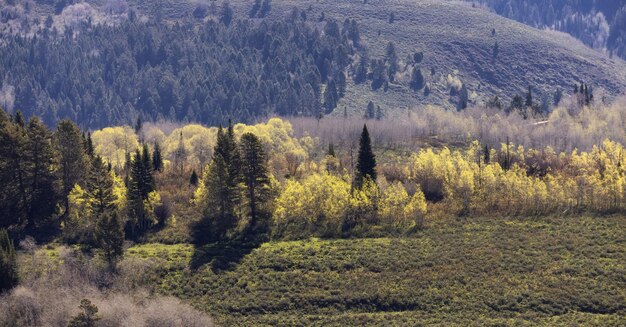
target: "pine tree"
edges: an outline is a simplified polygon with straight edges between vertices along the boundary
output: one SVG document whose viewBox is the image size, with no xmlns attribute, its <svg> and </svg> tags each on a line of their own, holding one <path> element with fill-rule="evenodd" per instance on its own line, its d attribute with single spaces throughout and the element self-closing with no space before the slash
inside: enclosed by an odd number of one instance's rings
<svg viewBox="0 0 626 327">
<path fill-rule="evenodd" d="M 246 188 L 247 204 L 248 205 L 250 222 L 249 227 L 249 231 L 254 232 L 266 232 L 267 224 L 259 224 L 260 220 L 268 217 L 268 213 L 264 209 L 263 205 L 267 200 L 269 184 L 269 175 L 266 162 L 267 158 L 262 142 L 258 137 L 251 133 L 242 134 L 240 145 L 242 162 L 241 169 L 241 174 L 242 180 Z"/>
<path fill-rule="evenodd" d="M 532 108 L 533 106 L 533 98 L 531 86 L 528 86 L 528 90 L 526 95 L 526 99 L 525 106 L 528 108 Z"/>
<path fill-rule="evenodd" d="M 238 184 L 240 180 L 241 164 L 238 147 L 235 138 L 232 123 L 229 122 L 229 128 L 225 133 L 221 126 L 217 134 L 217 142 L 214 151 L 214 155 L 211 163 L 203 181 L 206 189 L 206 197 L 203 201 L 203 215 L 210 220 L 208 235 L 210 240 L 221 240 L 225 239 L 229 231 L 237 224 L 238 218 L 235 212 L 236 207 L 240 202 L 240 192 Z"/>
<path fill-rule="evenodd" d="M 101 319 L 97 314 L 99 309 L 87 299 L 82 299 L 79 307 L 81 311 L 78 315 L 74 316 L 69 322 L 68 327 L 95 327 L 97 321 Z"/>
<path fill-rule="evenodd" d="M 23 128 L 25 127 L 25 120 L 23 115 L 21 111 L 19 110 L 17 110 L 14 115 L 14 118 L 13 116 L 14 123 Z"/>
<path fill-rule="evenodd" d="M 336 156 L 334 148 L 334 144 L 333 143 L 329 143 L 327 154 L 328 155 L 334 157 Z"/>
<path fill-rule="evenodd" d="M 115 264 L 120 260 L 123 255 L 124 233 L 122 224 L 117 213 L 113 210 L 100 214 L 96 222 L 95 235 L 95 239 L 105 258 L 110 268 L 115 270 Z"/>
<path fill-rule="evenodd" d="M 371 101 L 370 100 L 367 106 L 365 117 L 367 119 L 371 119 L 375 118 L 375 106 L 373 102 Z"/>
<path fill-rule="evenodd" d="M 90 131 L 89 133 L 88 131 L 87 136 L 85 150 L 87 155 L 91 158 L 93 159 L 95 155 L 93 143 L 91 135 Z"/>
<path fill-rule="evenodd" d="M 28 205 L 28 228 L 34 228 L 37 222 L 42 221 L 50 217 L 55 212 L 57 201 L 56 155 L 53 143 L 53 136 L 49 131 L 37 117 L 34 117 L 30 120 L 27 132 L 28 140 L 25 156 L 28 169 L 27 175 L 29 178 L 30 187 L 29 188 L 30 201 Z"/>
<path fill-rule="evenodd" d="M 88 176 L 85 190 L 87 197 L 90 199 L 92 210 L 97 220 L 97 216 L 114 211 L 115 207 L 114 203 L 116 199 L 113 193 L 113 181 L 107 167 L 101 158 L 98 155 L 92 162 Z"/>
<path fill-rule="evenodd" d="M 154 185 L 151 183 L 152 179 L 150 172 L 146 170 L 146 165 L 139 150 L 136 150 L 135 155 L 131 163 L 129 184 L 128 186 L 127 195 L 129 211 L 129 217 L 131 220 L 131 234 L 137 236 L 136 232 L 143 232 L 149 227 L 150 223 L 148 218 L 148 214 L 145 209 L 144 201 L 148 199 L 149 195 L 154 189 Z"/>
<path fill-rule="evenodd" d="M 17 285 L 18 281 L 17 259 L 13 242 L 10 238 L 6 229 L 1 229 L 0 232 L 0 293 L 1 293 L 10 289 Z"/>
<path fill-rule="evenodd" d="M 222 9 L 220 17 L 220 22 L 227 26 L 229 26 L 231 23 L 233 19 L 234 14 L 233 10 L 230 6 L 229 0 L 225 0 L 222 5 Z"/>
<path fill-rule="evenodd" d="M 195 170 L 193 170 L 191 175 L 190 177 L 189 184 L 193 186 L 197 186 L 198 182 L 199 179 L 197 174 Z"/>
<path fill-rule="evenodd" d="M 228 231 L 232 229 L 237 223 L 237 218 L 235 214 L 235 209 L 237 196 L 234 193 L 238 190 L 230 188 L 227 181 L 228 175 L 228 167 L 221 154 L 216 153 L 205 174 L 204 183 L 207 193 L 206 197 L 203 201 L 203 214 L 209 221 L 208 239 L 213 240 L 223 240 L 226 238 Z"/>
<path fill-rule="evenodd" d="M 6 227 L 26 221 L 28 214 L 28 206 L 30 199 L 30 193 L 28 189 L 28 176 L 26 150 L 28 143 L 28 136 L 25 128 L 12 121 L 6 121 L 0 125 L 0 180 L 2 184 L 0 188 L 0 226 Z"/>
<path fill-rule="evenodd" d="M 69 205 L 67 196 L 76 184 L 80 184 L 84 179 L 87 173 L 88 165 L 88 161 L 84 147 L 76 145 L 82 144 L 81 133 L 77 126 L 69 120 L 63 120 L 58 123 L 56 134 L 56 141 L 57 147 L 60 157 L 60 169 L 62 189 L 61 195 L 63 199 L 65 210 L 64 215 L 67 215 Z"/>
<path fill-rule="evenodd" d="M 377 178 L 376 167 L 376 163 L 375 156 L 372 150 L 371 141 L 368 130 L 366 125 L 364 125 L 361 135 L 360 140 L 358 155 L 358 159 L 356 169 L 355 184 L 356 188 L 361 188 L 364 182 L 368 178 L 375 182 Z"/>
<path fill-rule="evenodd" d="M 155 142 L 154 146 L 154 150 L 152 159 L 153 163 L 152 166 L 154 171 L 156 171 L 160 172 L 163 168 L 163 161 L 160 146 L 158 142 Z"/>
<path fill-rule="evenodd" d="M 410 83 L 411 88 L 416 91 L 421 90 L 424 86 L 424 78 L 420 68 L 416 65 L 413 69 L 412 75 Z"/>
<path fill-rule="evenodd" d="M 148 193 L 153 191 L 156 189 L 155 182 L 153 174 L 153 165 L 152 161 L 147 144 L 143 145 L 141 160 L 143 165 L 143 173 L 144 183 L 149 191 Z"/>
</svg>

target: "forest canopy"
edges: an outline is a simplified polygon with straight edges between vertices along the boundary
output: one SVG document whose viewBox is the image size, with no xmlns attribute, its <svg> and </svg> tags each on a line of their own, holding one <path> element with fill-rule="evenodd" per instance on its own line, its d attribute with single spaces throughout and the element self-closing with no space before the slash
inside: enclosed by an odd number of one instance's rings
<svg viewBox="0 0 626 327">
<path fill-rule="evenodd" d="M 90 19 L 61 29 L 49 25 L 34 36 L 3 34 L 3 44 L 0 48 L 0 70 L 3 105 L 10 111 L 21 110 L 27 118 L 37 114 L 50 127 L 61 119 L 71 119 L 81 126 L 94 128 L 131 123 L 139 116 L 148 121 L 166 120 L 179 121 L 193 121 L 215 125 L 226 122 L 230 118 L 245 122 L 276 114 L 288 116 L 318 116 L 333 111 L 345 88 L 346 73 L 359 44 L 358 27 L 354 21 L 339 23 L 329 18 L 321 24 L 310 23 L 304 15 L 295 14 L 280 20 L 271 21 L 232 17 L 226 22 L 224 18 L 228 4 L 224 3 L 220 13 L 204 22 L 190 19 L 167 24 L 155 20 L 143 21 L 131 13 L 127 19 L 115 24 L 98 24 Z"/>
</svg>

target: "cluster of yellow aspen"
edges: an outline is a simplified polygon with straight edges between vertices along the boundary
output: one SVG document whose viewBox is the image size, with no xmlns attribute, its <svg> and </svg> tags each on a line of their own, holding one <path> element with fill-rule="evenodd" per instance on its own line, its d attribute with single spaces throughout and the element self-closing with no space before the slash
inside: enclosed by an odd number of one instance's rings
<svg viewBox="0 0 626 327">
<path fill-rule="evenodd" d="M 290 122 L 273 117 L 266 123 L 251 125 L 238 124 L 233 127 L 237 136 L 250 131 L 262 139 L 269 155 L 268 167 L 273 176 L 276 197 L 272 217 L 274 232 L 283 235 L 302 235 L 337 236 L 345 229 L 366 226 L 370 228 L 405 230 L 421 226 L 429 208 L 433 206 L 450 214 L 463 215 L 532 216 L 538 215 L 571 214 L 582 212 L 607 213 L 626 211 L 626 153 L 622 144 L 607 140 L 587 152 L 556 153 L 549 147 L 538 149 L 529 149 L 504 143 L 498 149 L 482 147 L 477 141 L 462 149 L 428 148 L 396 160 L 379 160 L 378 181 L 368 183 L 361 189 L 354 189 L 348 167 L 350 158 L 326 156 L 320 162 L 313 159 L 323 146 L 317 138 L 308 136 L 296 138 Z M 197 125 L 189 125 L 174 129 L 167 136 L 161 127 L 147 125 L 137 136 L 129 127 L 106 128 L 92 133 L 96 151 L 115 167 L 122 166 L 126 152 L 137 147 L 140 139 L 151 145 L 158 143 L 162 146 L 166 167 L 173 165 L 172 155 L 181 144 L 186 148 L 186 168 L 200 170 L 209 162 L 215 142 L 216 128 Z M 75 190 L 76 200 L 81 190 Z"/>
<path fill-rule="evenodd" d="M 511 215 L 532 215 L 563 214 L 584 211 L 600 213 L 626 211 L 626 154 L 622 144 L 606 140 L 600 146 L 596 146 L 589 152 L 556 153 L 548 147 L 542 150 L 526 150 L 522 147 L 515 148 L 511 145 L 503 144 L 499 151 L 489 150 L 489 162 L 485 162 L 485 157 L 476 141 L 467 151 L 452 151 L 447 148 L 435 152 L 431 149 L 423 150 L 413 156 L 407 168 L 407 178 L 418 182 L 425 192 L 441 192 L 444 201 L 460 213 Z"/>
</svg>

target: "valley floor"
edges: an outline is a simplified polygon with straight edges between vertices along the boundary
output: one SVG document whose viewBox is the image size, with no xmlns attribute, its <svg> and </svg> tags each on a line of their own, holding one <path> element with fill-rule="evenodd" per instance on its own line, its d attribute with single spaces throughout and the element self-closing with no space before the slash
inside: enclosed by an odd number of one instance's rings
<svg viewBox="0 0 626 327">
<path fill-rule="evenodd" d="M 425 230 L 406 238 L 355 239 L 270 242 L 254 248 L 209 246 L 197 249 L 187 244 L 168 245 L 158 244 L 137 245 L 129 249 L 125 260 L 150 261 L 145 280 L 159 293 L 176 296 L 211 314 L 217 323 L 227 326 L 276 325 L 391 325 L 404 326 L 427 325 L 513 325 L 626 326 L 626 216 L 602 217 L 531 218 L 525 219 L 472 219 L 435 223 Z"/>
</svg>

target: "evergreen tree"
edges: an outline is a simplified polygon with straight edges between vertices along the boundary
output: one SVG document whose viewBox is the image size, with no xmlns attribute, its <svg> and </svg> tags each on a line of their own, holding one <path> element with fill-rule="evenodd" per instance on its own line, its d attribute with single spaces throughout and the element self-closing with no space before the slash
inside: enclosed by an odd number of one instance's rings
<svg viewBox="0 0 626 327">
<path fill-rule="evenodd" d="M 85 148 L 85 151 L 88 156 L 93 159 L 95 155 L 93 143 L 91 135 L 90 131 L 89 133 L 88 131 L 87 136 Z"/>
<path fill-rule="evenodd" d="M 268 199 L 269 175 L 267 165 L 267 157 L 261 141 L 258 137 L 251 133 L 244 133 L 241 138 L 240 145 L 242 162 L 241 169 L 241 174 L 242 180 L 246 188 L 246 193 L 249 218 L 250 218 L 249 231 L 254 232 L 265 232 L 267 227 L 267 223 L 259 224 L 259 221 L 268 217 L 268 212 L 265 211 L 263 205 Z"/>
<path fill-rule="evenodd" d="M 329 143 L 327 154 L 328 155 L 334 157 L 336 156 L 333 143 Z"/>
<path fill-rule="evenodd" d="M 416 65 L 413 70 L 410 85 L 412 89 L 416 91 L 421 90 L 424 86 L 424 78 L 420 68 Z"/>
<path fill-rule="evenodd" d="M 25 120 L 23 115 L 21 111 L 19 110 L 17 110 L 14 115 L 14 118 L 13 116 L 14 123 L 23 128 L 25 127 Z"/>
<path fill-rule="evenodd" d="M 69 322 L 68 327 L 95 327 L 97 321 L 101 319 L 97 314 L 99 309 L 87 299 L 82 299 L 79 307 L 81 311 L 78 315 L 74 316 Z"/>
<path fill-rule="evenodd" d="M 122 224 L 117 213 L 113 210 L 104 213 L 99 216 L 96 222 L 95 235 L 95 239 L 105 258 L 110 268 L 115 269 L 116 263 L 120 260 L 123 255 L 124 232 L 123 229 Z"/>
<path fill-rule="evenodd" d="M 489 164 L 490 162 L 490 151 L 489 146 L 485 144 L 483 151 L 483 159 L 485 164 Z"/>
<path fill-rule="evenodd" d="M 234 14 L 233 10 L 230 6 L 229 0 L 225 0 L 222 5 L 222 10 L 220 16 L 220 22 L 227 26 L 229 26 L 233 20 Z"/>
<path fill-rule="evenodd" d="M 154 171 L 156 171 L 160 172 L 163 168 L 163 162 L 162 155 L 159 143 L 155 142 L 154 146 L 154 150 L 152 160 L 153 161 L 152 166 Z"/>
<path fill-rule="evenodd" d="M 97 220 L 99 216 L 111 212 L 115 210 L 114 202 L 116 199 L 113 193 L 113 181 L 107 167 L 101 157 L 97 156 L 92 162 L 88 176 L 85 189 L 86 195 L 90 200 L 91 206 L 94 216 L 94 220 Z"/>
<path fill-rule="evenodd" d="M 469 94 L 467 88 L 465 84 L 463 84 L 459 93 L 459 99 L 458 110 L 463 110 L 467 108 L 469 99 Z"/>
<path fill-rule="evenodd" d="M 193 170 L 189 181 L 190 185 L 195 186 L 197 186 L 198 182 L 199 179 L 197 174 L 195 170 Z"/>
<path fill-rule="evenodd" d="M 526 96 L 525 106 L 528 108 L 532 108 L 534 103 L 533 100 L 533 98 L 531 86 L 528 86 L 528 90 Z"/>
<path fill-rule="evenodd" d="M 355 184 L 356 188 L 361 188 L 364 182 L 368 178 L 375 182 L 377 178 L 376 167 L 376 160 L 371 145 L 371 141 L 368 130 L 366 125 L 364 125 L 360 138 L 359 145 L 358 157 L 356 167 Z"/>
<path fill-rule="evenodd" d="M 143 166 L 143 173 L 144 183 L 149 191 L 148 193 L 154 191 L 156 188 L 155 182 L 153 174 L 153 163 L 149 151 L 147 144 L 143 144 L 142 154 L 141 158 Z"/>
<path fill-rule="evenodd" d="M 28 144 L 28 136 L 25 128 L 14 122 L 14 120 L 6 120 L 0 126 L 0 181 L 3 185 L 0 188 L 0 227 L 6 227 L 26 221 L 28 214 L 28 206 L 30 199 L 30 193 L 28 189 L 28 174 L 26 152 L 26 148 Z"/>
<path fill-rule="evenodd" d="M 68 211 L 69 205 L 67 196 L 76 184 L 80 184 L 84 179 L 86 175 L 88 167 L 88 161 L 84 147 L 76 145 L 82 144 L 81 132 L 75 124 L 69 120 L 63 120 L 58 123 L 56 134 L 56 141 L 57 149 L 59 153 L 62 190 L 61 194 L 65 209 L 65 216 Z"/>
<path fill-rule="evenodd" d="M 29 192 L 30 199 L 28 207 L 28 213 L 27 228 L 34 228 L 37 222 L 42 221 L 50 217 L 54 212 L 56 208 L 57 198 L 57 179 L 55 175 L 56 171 L 56 155 L 53 143 L 53 136 L 49 131 L 37 117 L 34 117 L 30 120 L 27 132 L 28 140 L 25 156 L 28 169 L 27 175 L 30 183 Z"/>
<path fill-rule="evenodd" d="M 370 100 L 367 106 L 365 117 L 367 119 L 371 119 L 375 118 L 375 113 L 376 109 L 374 103 L 371 101 Z"/>
<path fill-rule="evenodd" d="M 232 124 L 229 121 L 229 129 L 225 132 L 221 127 L 218 129 L 217 140 L 212 161 L 204 178 L 204 183 L 206 190 L 206 197 L 203 201 L 203 215 L 210 220 L 208 238 L 212 240 L 221 240 L 225 239 L 228 233 L 237 223 L 238 219 L 235 210 L 240 200 L 240 192 L 238 184 L 240 180 L 241 162 Z"/>
<path fill-rule="evenodd" d="M 10 289 L 17 285 L 18 281 L 17 259 L 13 242 L 10 238 L 6 229 L 1 229 L 0 232 L 0 293 L 1 293 Z"/>
<path fill-rule="evenodd" d="M 205 199 L 203 199 L 203 216 L 209 220 L 209 228 L 207 238 L 213 241 L 226 239 L 227 233 L 237 224 L 237 217 L 234 213 L 238 198 L 236 194 L 237 190 L 229 186 L 227 181 L 229 173 L 227 164 L 221 154 L 216 153 L 205 174 L 204 183 L 207 193 Z"/>
<path fill-rule="evenodd" d="M 146 163 L 143 159 L 139 150 L 136 150 L 135 155 L 131 163 L 129 185 L 128 184 L 127 194 L 130 222 L 130 232 L 133 236 L 137 236 L 137 232 L 142 232 L 146 230 L 150 227 L 149 213 L 145 210 L 144 202 L 148 199 L 149 195 L 154 189 L 153 179 L 150 172 L 146 168 Z"/>
</svg>

